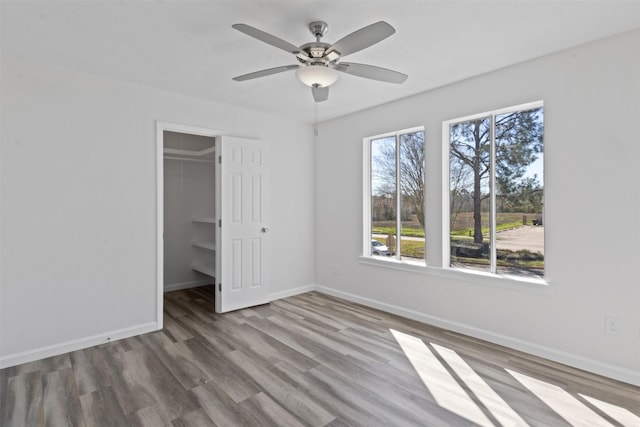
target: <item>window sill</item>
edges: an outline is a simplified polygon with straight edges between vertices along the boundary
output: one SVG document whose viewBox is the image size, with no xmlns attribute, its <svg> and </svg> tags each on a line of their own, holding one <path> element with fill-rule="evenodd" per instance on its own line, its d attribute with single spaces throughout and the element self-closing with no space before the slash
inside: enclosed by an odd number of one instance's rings
<svg viewBox="0 0 640 427">
<path fill-rule="evenodd" d="M 532 278 L 501 275 L 467 269 L 434 267 L 404 261 L 400 261 L 394 258 L 387 258 L 364 256 L 359 256 L 359 262 L 363 264 L 403 271 L 445 278 L 446 279 L 457 280 L 491 286 L 512 289 L 517 289 L 537 291 L 542 291 L 550 289 L 549 283 L 543 279 Z"/>
</svg>

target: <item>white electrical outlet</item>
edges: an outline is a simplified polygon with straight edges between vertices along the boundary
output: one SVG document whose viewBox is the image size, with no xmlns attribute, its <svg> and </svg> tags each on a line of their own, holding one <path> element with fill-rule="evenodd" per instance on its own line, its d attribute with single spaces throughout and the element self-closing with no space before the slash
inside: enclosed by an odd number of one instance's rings
<svg viewBox="0 0 640 427">
<path fill-rule="evenodd" d="M 606 315 L 605 318 L 605 333 L 607 334 L 616 335 L 618 334 L 619 324 L 619 320 L 616 316 Z"/>
</svg>

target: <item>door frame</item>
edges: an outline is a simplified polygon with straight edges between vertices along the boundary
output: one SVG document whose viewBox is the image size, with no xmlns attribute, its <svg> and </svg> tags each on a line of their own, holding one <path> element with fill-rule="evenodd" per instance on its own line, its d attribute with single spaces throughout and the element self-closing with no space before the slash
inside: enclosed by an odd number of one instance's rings
<svg viewBox="0 0 640 427">
<path fill-rule="evenodd" d="M 163 305 L 164 283 L 164 172 L 164 131 L 168 131 L 210 137 L 214 137 L 224 135 L 223 131 L 205 127 L 189 125 L 171 122 L 156 120 L 156 231 L 156 325 L 158 330 L 163 329 Z"/>
</svg>

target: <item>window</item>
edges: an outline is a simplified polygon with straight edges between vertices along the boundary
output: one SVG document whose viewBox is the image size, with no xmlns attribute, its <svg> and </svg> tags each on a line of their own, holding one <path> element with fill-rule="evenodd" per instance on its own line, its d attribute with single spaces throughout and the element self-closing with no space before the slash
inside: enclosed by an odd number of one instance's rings
<svg viewBox="0 0 640 427">
<path fill-rule="evenodd" d="M 496 274 L 543 278 L 544 274 L 544 213 L 543 146 L 543 107 L 541 102 L 447 122 L 443 125 L 444 135 L 448 134 L 448 146 L 449 182 L 448 201 L 449 263 L 450 267 L 480 270 Z"/>
<path fill-rule="evenodd" d="M 390 134 L 365 139 L 365 207 L 365 238 L 363 254 L 386 259 L 393 259 L 424 264 L 425 256 L 425 240 L 424 211 L 425 207 L 424 150 L 424 131 L 420 129 L 411 129 Z"/>
</svg>

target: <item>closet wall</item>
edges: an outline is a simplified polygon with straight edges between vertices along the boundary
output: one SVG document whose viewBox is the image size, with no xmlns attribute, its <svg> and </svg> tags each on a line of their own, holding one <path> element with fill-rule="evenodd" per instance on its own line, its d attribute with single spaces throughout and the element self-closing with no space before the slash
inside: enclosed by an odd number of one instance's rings
<svg viewBox="0 0 640 427">
<path fill-rule="evenodd" d="M 164 162 L 164 290 L 169 291 L 213 283 L 213 277 L 196 271 L 191 267 L 207 265 L 211 274 L 215 256 L 213 248 L 215 225 L 213 221 L 215 193 L 214 180 L 214 152 L 199 156 L 195 154 L 204 151 L 214 146 L 215 138 L 165 131 L 164 136 L 165 157 Z M 186 155 L 182 152 L 192 152 L 194 155 Z"/>
</svg>

